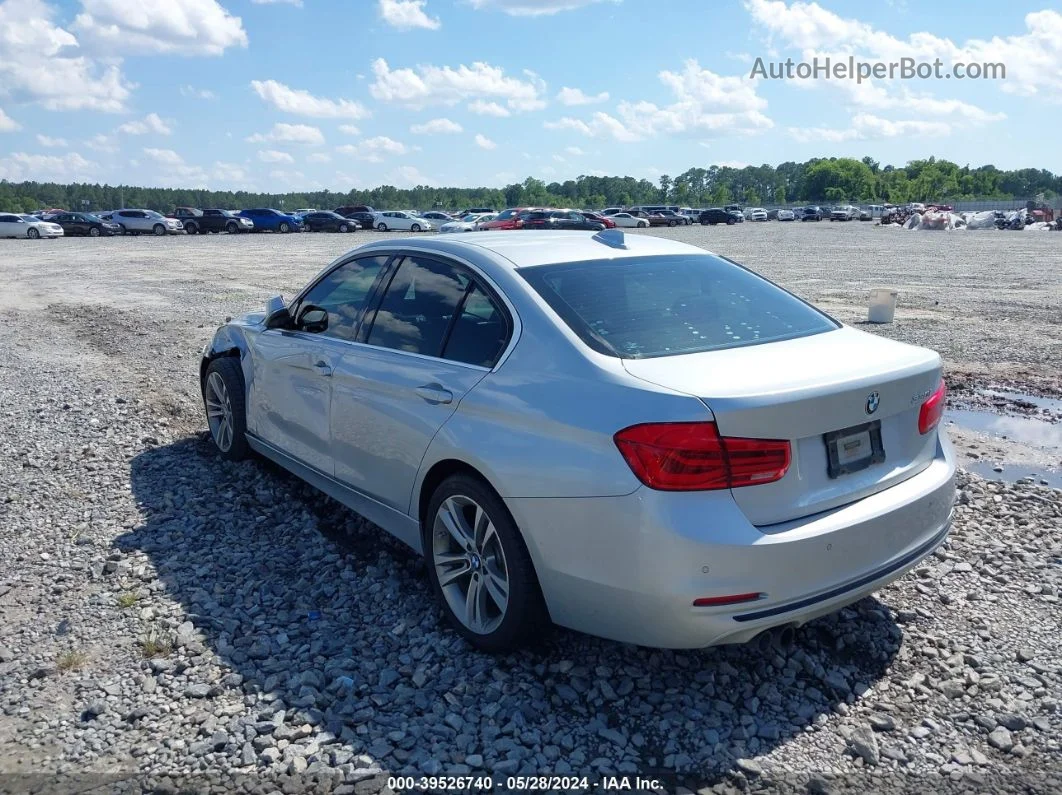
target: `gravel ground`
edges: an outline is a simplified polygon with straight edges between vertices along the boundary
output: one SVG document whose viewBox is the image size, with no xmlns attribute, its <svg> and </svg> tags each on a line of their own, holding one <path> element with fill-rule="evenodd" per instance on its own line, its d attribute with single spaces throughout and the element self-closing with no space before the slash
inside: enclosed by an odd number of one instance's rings
<svg viewBox="0 0 1062 795">
<path fill-rule="evenodd" d="M 440 623 L 421 562 L 370 525 L 266 462 L 223 463 L 205 440 L 197 382 L 198 351 L 224 317 L 257 306 L 272 292 L 291 294 L 335 255 L 377 234 L 322 235 L 0 242 L 0 424 L 8 449 L 0 468 L 0 792 L 380 792 L 389 774 L 554 775 L 654 777 L 669 792 L 1062 792 L 1062 650 L 1058 619 L 1062 569 L 1062 492 L 1028 482 L 996 483 L 965 473 L 950 543 L 910 575 L 860 603 L 802 628 L 789 649 L 734 647 L 683 653 L 634 648 L 559 630 L 534 650 L 497 659 L 474 653 Z M 992 385 L 1055 398 L 1062 396 L 1062 275 L 1057 266 L 1062 236 L 1045 233 L 916 233 L 857 224 L 743 224 L 652 232 L 689 240 L 742 261 L 850 323 L 862 320 L 869 287 L 896 286 L 902 297 L 896 324 L 869 330 L 936 348 L 945 356 L 952 394 L 966 404 L 1022 412 L 1021 404 L 996 406 L 978 390 Z M 960 449 L 973 456 L 983 441 L 959 429 Z"/>
</svg>

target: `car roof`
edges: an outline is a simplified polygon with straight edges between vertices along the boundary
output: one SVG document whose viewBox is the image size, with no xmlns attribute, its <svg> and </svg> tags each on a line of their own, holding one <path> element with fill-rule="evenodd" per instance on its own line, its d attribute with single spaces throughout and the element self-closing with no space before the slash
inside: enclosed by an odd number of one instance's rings
<svg viewBox="0 0 1062 795">
<path fill-rule="evenodd" d="M 623 234 L 618 230 L 608 230 L 612 239 L 617 239 L 621 234 L 625 248 L 619 248 L 595 238 L 598 233 L 575 231 L 538 231 L 519 233 L 502 231 L 477 233 L 474 240 L 452 240 L 445 236 L 411 241 L 404 239 L 373 242 L 357 249 L 366 252 L 379 249 L 411 249 L 460 256 L 474 253 L 491 252 L 517 269 L 542 265 L 593 260 L 681 254 L 712 254 L 704 249 L 670 239 L 646 235 Z"/>
</svg>

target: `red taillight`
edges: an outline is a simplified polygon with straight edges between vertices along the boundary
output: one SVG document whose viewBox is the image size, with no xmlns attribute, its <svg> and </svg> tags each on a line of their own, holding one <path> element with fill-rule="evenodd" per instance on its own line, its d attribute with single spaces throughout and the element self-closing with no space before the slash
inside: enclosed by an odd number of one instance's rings
<svg viewBox="0 0 1062 795">
<path fill-rule="evenodd" d="M 698 598 L 694 600 L 693 606 L 698 607 L 721 606 L 737 604 L 759 600 L 764 594 L 757 592 L 747 593 L 715 597 L 710 597 Z"/>
<path fill-rule="evenodd" d="M 938 425 L 944 413 L 946 388 L 942 380 L 940 385 L 926 401 L 922 403 L 919 414 L 918 425 L 919 432 L 923 435 L 928 433 Z"/>
<path fill-rule="evenodd" d="M 690 423 L 656 423 L 631 426 L 615 434 L 615 443 L 636 476 L 646 485 L 657 490 L 675 491 L 715 490 L 773 482 L 784 476 L 790 464 L 790 445 L 788 441 L 721 437 L 714 422 L 694 422 Z"/>
</svg>

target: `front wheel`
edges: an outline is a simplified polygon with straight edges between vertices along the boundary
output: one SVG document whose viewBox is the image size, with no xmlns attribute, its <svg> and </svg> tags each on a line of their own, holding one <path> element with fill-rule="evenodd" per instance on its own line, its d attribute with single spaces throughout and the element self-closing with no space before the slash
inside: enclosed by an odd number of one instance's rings
<svg viewBox="0 0 1062 795">
<path fill-rule="evenodd" d="M 91 227 L 88 232 L 89 237 L 100 237 L 100 229 L 96 227 Z"/>
<path fill-rule="evenodd" d="M 415 223 L 413 225 L 412 223 L 410 230 L 413 232 L 419 232 L 421 231 L 421 227 L 419 224 Z"/>
<path fill-rule="evenodd" d="M 186 233 L 190 235 L 194 235 L 198 233 L 198 229 L 197 225 L 193 223 L 194 224 L 185 224 L 185 229 Z"/>
<path fill-rule="evenodd" d="M 34 227 L 32 227 L 27 230 L 27 237 L 30 239 L 40 239 L 40 234 L 39 230 Z"/>
<path fill-rule="evenodd" d="M 678 222 L 675 220 L 671 220 L 667 223 L 669 227 L 673 227 L 678 225 Z"/>
<path fill-rule="evenodd" d="M 155 224 L 152 229 L 154 236 L 161 236 L 165 235 L 165 227 L 161 224 Z"/>
<path fill-rule="evenodd" d="M 647 222 L 643 222 L 638 224 L 638 228 L 649 228 L 649 223 Z"/>
<path fill-rule="evenodd" d="M 349 227 L 345 224 L 340 224 L 337 230 L 341 233 L 345 233 L 349 231 Z"/>
<path fill-rule="evenodd" d="M 238 231 L 238 225 L 234 222 L 230 222 L 226 224 L 226 229 L 227 233 L 232 234 L 236 234 Z"/>
<path fill-rule="evenodd" d="M 238 359 L 233 357 L 221 357 L 211 362 L 207 369 L 202 388 L 205 410 L 212 440 L 223 458 L 234 461 L 243 459 L 247 455 L 249 448 L 246 441 L 245 400 L 242 371 Z"/>
<path fill-rule="evenodd" d="M 388 230 L 387 225 L 383 222 L 379 222 L 376 227 L 378 231 L 383 232 L 389 231 Z"/>
<path fill-rule="evenodd" d="M 520 646 L 543 633 L 548 626 L 548 617 L 530 555 L 516 525 L 502 501 L 486 483 L 477 478 L 463 474 L 453 476 L 444 481 L 433 494 L 425 516 L 424 547 L 432 587 L 449 621 L 468 642 L 482 651 L 501 652 Z"/>
<path fill-rule="evenodd" d="M 280 233 L 288 233 L 290 230 L 290 226 L 285 222 L 281 222 L 278 228 Z"/>
<path fill-rule="evenodd" d="M 122 236 L 124 236 L 128 234 L 127 230 L 125 226 L 121 224 L 119 224 L 119 230 L 118 234 Z"/>
<path fill-rule="evenodd" d="M 727 226 L 728 225 L 733 225 L 736 223 L 735 219 L 731 218 L 726 221 Z"/>
</svg>

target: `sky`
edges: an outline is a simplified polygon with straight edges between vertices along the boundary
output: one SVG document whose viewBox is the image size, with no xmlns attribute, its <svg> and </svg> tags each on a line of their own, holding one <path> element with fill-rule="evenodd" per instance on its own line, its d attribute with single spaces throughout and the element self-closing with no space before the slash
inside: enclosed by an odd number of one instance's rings
<svg viewBox="0 0 1062 795">
<path fill-rule="evenodd" d="M 585 175 L 675 176 L 693 166 L 769 164 L 820 157 L 869 155 L 884 164 L 935 156 L 963 164 L 1062 171 L 1062 151 L 1057 134 L 1062 115 L 1062 7 L 1050 0 L 1006 3 L 820 0 L 308 0 L 0 0 L 0 179 L 95 182 L 272 192 L 426 185 L 498 187 L 533 175 L 550 183 Z M 898 69 L 863 81 L 841 77 L 773 78 L 784 61 L 825 64 L 825 59 L 873 64 L 943 62 L 941 77 L 901 79 Z M 954 64 L 1003 64 L 1005 79 L 957 79 Z"/>
</svg>

